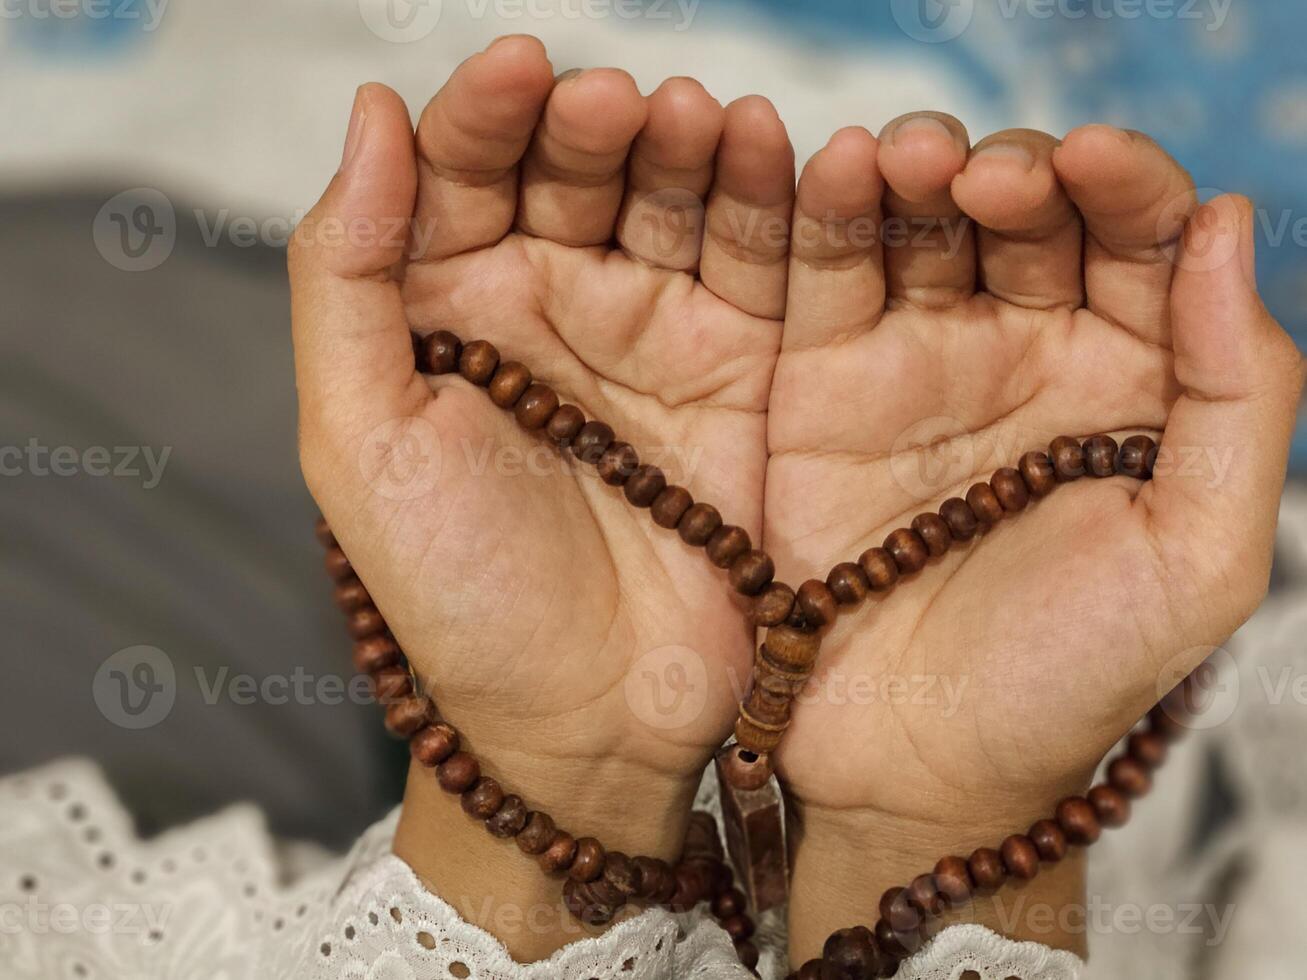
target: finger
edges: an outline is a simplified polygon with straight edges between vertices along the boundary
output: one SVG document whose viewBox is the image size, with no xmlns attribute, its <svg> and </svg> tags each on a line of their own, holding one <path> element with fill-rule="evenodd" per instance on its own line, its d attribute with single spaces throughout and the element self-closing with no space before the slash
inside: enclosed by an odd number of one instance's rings
<svg viewBox="0 0 1307 980">
<path fill-rule="evenodd" d="M 1255 288 L 1254 213 L 1248 199 L 1226 196 L 1200 208 L 1182 238 L 1173 293 L 1175 372 L 1183 391 L 1166 424 L 1151 486 L 1140 496 L 1170 556 L 1185 555 L 1168 563 L 1173 568 L 1195 569 L 1208 578 L 1201 585 L 1210 595 L 1233 596 L 1241 614 L 1249 615 L 1264 593 L 1280 497 L 1303 381 L 1303 362 L 1297 348 L 1262 305 Z"/>
<path fill-rule="evenodd" d="M 412 345 L 398 286 L 388 272 L 405 254 L 407 229 L 413 212 L 417 178 L 412 129 L 407 109 L 398 95 L 380 84 L 362 86 L 355 99 L 342 166 L 318 203 L 297 228 L 289 247 L 289 261 L 296 371 L 302 419 L 320 419 L 329 407 L 356 422 L 396 415 L 395 404 L 427 390 L 415 370 Z"/>
<path fill-rule="evenodd" d="M 970 144 L 966 129 L 956 118 L 940 113 L 913 113 L 890 122 L 881 133 L 878 162 L 887 185 L 884 206 L 887 218 L 885 230 L 887 290 L 889 299 L 925 308 L 944 308 L 967 300 L 976 289 L 976 251 L 973 225 L 953 201 L 950 184 L 966 165 Z"/>
<path fill-rule="evenodd" d="M 540 41 L 530 37 L 509 35 L 461 64 L 421 114 L 416 140 L 420 162 L 418 204 L 414 226 L 413 256 L 417 259 L 440 259 L 495 243 L 511 229 L 517 208 L 519 165 L 553 84 L 553 72 Z"/>
<path fill-rule="evenodd" d="M 1044 310 L 1060 307 L 1075 309 L 1083 305 L 1082 227 L 1079 215 L 1056 176 L 1051 159 L 1058 140 L 1047 134 L 1031 130 L 1008 130 L 984 139 L 973 151 L 965 169 L 952 181 L 952 198 L 976 224 L 978 263 L 982 287 L 995 297 L 1021 307 Z"/>
<path fill-rule="evenodd" d="M 1188 173 L 1148 137 L 1097 124 L 1073 131 L 1053 153 L 1053 165 L 1067 192 L 1083 216 L 1086 232 L 1084 272 L 1088 308 L 1152 344 L 1171 346 L 1171 292 L 1175 245 L 1198 204 L 1193 182 Z"/>
<path fill-rule="evenodd" d="M 700 277 L 707 288 L 737 308 L 756 316 L 779 320 L 784 315 L 790 227 L 794 195 L 794 155 L 787 131 L 771 103 L 760 96 L 747 96 L 726 107 L 723 133 L 715 164 L 715 179 L 708 198 L 705 235 L 700 264 Z"/>
<path fill-rule="evenodd" d="M 605 244 L 613 239 L 616 217 L 624 194 L 626 161 L 632 141 L 645 122 L 648 108 L 633 79 L 623 71 L 605 68 L 584 71 L 561 78 L 551 94 L 524 161 L 517 226 L 526 233 L 566 245 L 581 246 Z"/>
<path fill-rule="evenodd" d="M 817 346 L 846 339 L 872 328 L 884 310 L 886 288 L 881 237 L 881 203 L 884 187 L 877 164 L 878 140 L 863 128 L 853 127 L 838 131 L 807 164 L 799 181 L 791 237 L 790 271 L 783 348 L 788 350 Z"/>
<path fill-rule="evenodd" d="M 698 268 L 705 214 L 704 198 L 712 182 L 714 158 L 724 125 L 724 109 L 695 79 L 673 78 L 664 82 L 648 99 L 648 117 L 633 146 L 628 163 L 626 194 L 618 224 L 618 241 L 628 253 L 655 267 L 687 271 Z"/>
</svg>

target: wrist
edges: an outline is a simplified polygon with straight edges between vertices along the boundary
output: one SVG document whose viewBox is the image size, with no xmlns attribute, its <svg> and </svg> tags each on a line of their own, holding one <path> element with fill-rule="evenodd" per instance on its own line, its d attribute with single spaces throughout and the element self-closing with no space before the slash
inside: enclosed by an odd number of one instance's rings
<svg viewBox="0 0 1307 980">
<path fill-rule="evenodd" d="M 1024 833 L 1036 821 L 1052 812 L 1060 796 L 1052 793 L 1049 800 L 1015 805 L 996 801 L 993 806 L 974 806 L 975 820 L 924 819 L 917 815 L 842 809 L 833 811 L 796 803 L 797 836 L 789 910 L 790 961 L 796 965 L 821 954 L 822 946 L 831 932 L 854 925 L 875 926 L 882 894 L 892 887 L 908 885 L 916 876 L 933 871 L 939 859 L 952 854 L 966 859 L 979 847 L 997 848 L 1008 835 Z M 1083 848 L 1072 848 L 1059 863 L 1041 862 L 1036 877 L 1024 882 L 1011 877 L 996 891 L 979 895 L 935 920 L 940 928 L 959 923 L 978 923 L 1009 939 L 1039 943 L 1085 956 L 1086 867 Z"/>
<path fill-rule="evenodd" d="M 494 934 L 520 963 L 543 959 L 568 943 L 603 932 L 603 928 L 583 925 L 568 912 L 561 898 L 566 875 L 546 873 L 535 856 L 524 853 L 512 838 L 497 838 L 487 831 L 482 821 L 464 813 L 459 796 L 441 790 L 433 770 L 411 764 L 394 850 L 433 893 L 452 906 L 462 918 Z M 661 858 L 673 864 L 679 854 L 697 781 L 679 780 L 639 769 L 619 760 L 582 761 L 565 768 L 541 765 L 539 759 L 510 755 L 481 760 L 483 774 L 498 780 L 505 792 L 520 796 L 528 809 L 547 812 L 559 828 L 577 837 L 595 837 L 609 850 Z M 629 906 L 615 921 L 637 914 L 639 906 Z"/>
</svg>

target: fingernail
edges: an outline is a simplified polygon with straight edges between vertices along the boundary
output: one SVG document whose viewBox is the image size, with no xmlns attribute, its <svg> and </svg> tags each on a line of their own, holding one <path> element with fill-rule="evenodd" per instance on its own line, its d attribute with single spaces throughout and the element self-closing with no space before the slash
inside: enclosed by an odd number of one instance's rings
<svg viewBox="0 0 1307 980">
<path fill-rule="evenodd" d="M 362 135 L 366 121 L 366 108 L 364 103 L 363 88 L 361 87 L 356 93 L 353 105 L 344 148 L 340 170 L 342 172 L 349 168 L 362 142 Z"/>
<path fill-rule="evenodd" d="M 584 69 L 578 68 L 571 68 L 557 75 L 555 79 L 556 84 L 573 79 L 579 76 L 583 73 Z"/>
<path fill-rule="evenodd" d="M 1245 276 L 1250 286 L 1256 291 L 1257 285 L 1256 263 L 1257 255 L 1257 250 L 1255 222 L 1255 209 L 1245 210 L 1241 208 L 1239 239 L 1239 254 Z"/>
<path fill-rule="evenodd" d="M 928 116 L 921 116 L 908 119 L 896 126 L 890 134 L 890 145 L 897 145 L 902 137 L 918 134 L 928 134 L 934 136 L 942 135 L 951 140 L 952 134 L 946 125 L 938 119 Z"/>
<path fill-rule="evenodd" d="M 1033 170 L 1036 162 L 1034 154 L 1027 148 L 1018 144 L 1008 144 L 996 143 L 981 148 L 975 151 L 972 160 L 980 159 L 1002 161 L 1009 161 L 1018 165 L 1027 171 Z"/>
</svg>

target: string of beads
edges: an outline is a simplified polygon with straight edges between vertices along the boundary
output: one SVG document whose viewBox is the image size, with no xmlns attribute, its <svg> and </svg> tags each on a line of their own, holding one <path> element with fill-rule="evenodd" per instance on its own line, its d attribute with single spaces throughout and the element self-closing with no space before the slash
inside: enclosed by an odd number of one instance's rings
<svg viewBox="0 0 1307 980">
<path fill-rule="evenodd" d="M 1081 441 L 1063 435 L 950 500 L 890 533 L 882 545 L 834 566 L 825 579 L 806 580 L 797 590 L 775 579 L 775 564 L 742 527 L 725 523 L 719 511 L 673 483 L 603 422 L 564 402 L 519 362 L 501 359 L 495 346 L 481 339 L 464 344 L 448 330 L 413 337 L 418 370 L 435 375 L 455 373 L 481 387 L 527 431 L 536 432 L 590 466 L 635 507 L 649 509 L 654 522 L 705 553 L 739 593 L 752 599 L 750 620 L 767 631 L 756 656 L 753 683 L 735 724 L 736 743 L 724 766 L 728 781 L 740 790 L 762 787 L 773 775 L 770 759 L 790 722 L 792 703 L 812 673 L 820 648 L 820 630 L 873 594 L 885 594 L 955 546 L 969 541 L 1064 483 L 1086 476 L 1150 479 L 1158 448 L 1149 436 L 1134 435 L 1120 444 L 1103 434 Z M 419 692 L 403 652 L 324 520 L 317 532 L 326 549 L 325 563 L 354 643 L 353 664 L 370 678 L 390 732 L 408 739 L 412 756 L 494 836 L 512 839 L 548 873 L 564 877 L 563 900 L 574 917 L 593 924 L 608 922 L 628 903 L 658 904 L 683 912 L 708 899 L 747 968 L 758 962 L 744 895 L 734 885 L 711 815 L 694 813 L 681 859 L 674 868 L 657 858 L 608 851 L 593 837 L 575 837 L 484 774 L 451 725 L 440 719 L 431 698 Z M 993 848 L 979 848 L 968 858 L 949 855 L 907 885 L 891 889 L 881 899 L 877 924 L 839 930 L 827 940 L 822 954 L 790 975 L 797 980 L 856 980 L 894 976 L 899 964 L 932 935 L 942 914 L 1013 879 L 1030 880 L 1044 863 L 1060 862 L 1072 846 L 1089 846 L 1105 827 L 1121 826 L 1129 817 L 1131 801 L 1147 793 L 1170 739 L 1181 733 L 1174 705 L 1163 704 L 1150 713 L 1146 728 L 1131 735 L 1126 752 L 1109 766 L 1107 781 L 1059 804 L 1054 814 Z"/>
</svg>

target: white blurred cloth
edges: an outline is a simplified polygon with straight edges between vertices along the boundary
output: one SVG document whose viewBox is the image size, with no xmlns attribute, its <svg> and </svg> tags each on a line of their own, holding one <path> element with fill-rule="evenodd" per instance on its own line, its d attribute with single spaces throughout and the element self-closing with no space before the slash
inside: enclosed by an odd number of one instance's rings
<svg viewBox="0 0 1307 980">
<path fill-rule="evenodd" d="M 277 846 L 257 809 L 241 805 L 144 842 L 135 837 L 131 820 L 93 763 L 68 759 L 0 781 L 0 974 L 9 980 L 71 978 L 119 980 L 211 980 L 216 977 L 285 980 L 403 980 L 470 977 L 474 980 L 747 980 L 752 974 L 739 963 L 729 937 L 709 916 L 705 905 L 683 916 L 654 908 L 618 924 L 598 938 L 581 938 L 540 963 L 517 964 L 494 936 L 462 919 L 452 906 L 426 890 L 409 867 L 390 852 L 398 811 L 365 832 L 347 856 L 327 859 L 322 853 Z M 968 971 L 981 980 L 1077 980 L 1081 961 L 1035 944 L 1010 942 L 980 927 L 960 926 L 946 930 L 898 971 L 901 980 L 954 980 Z M 784 976 L 783 946 L 770 938 L 763 976 Z"/>
</svg>

